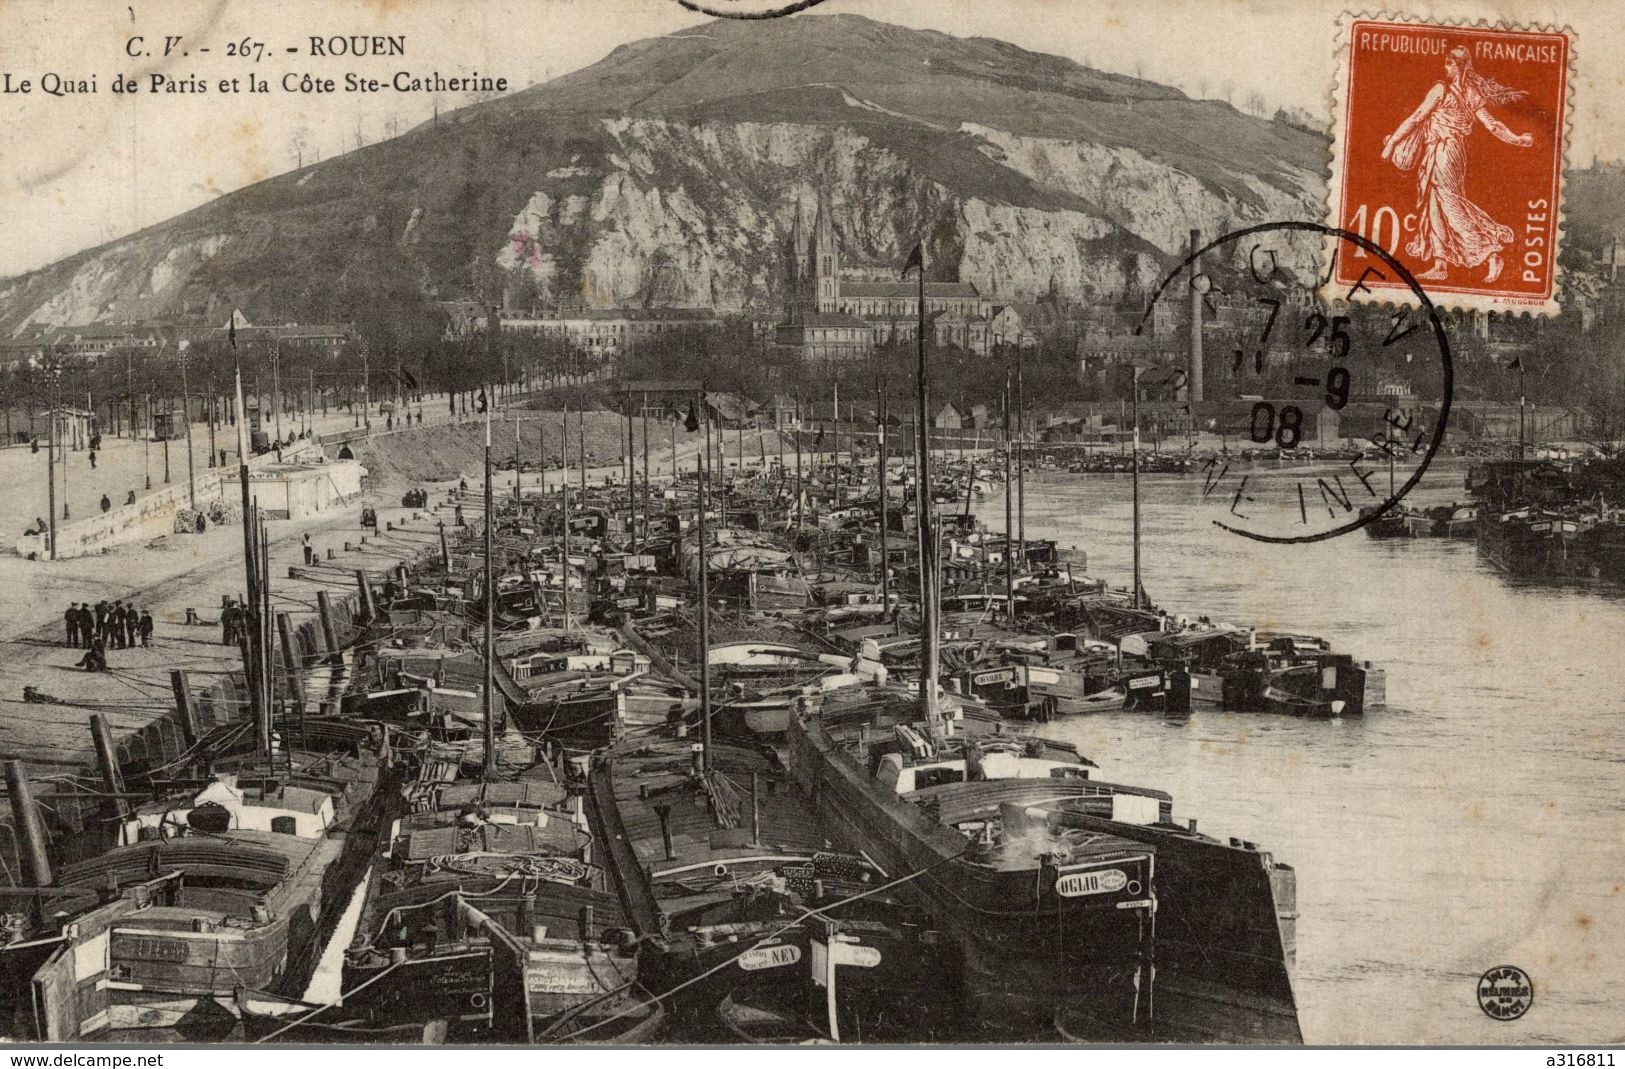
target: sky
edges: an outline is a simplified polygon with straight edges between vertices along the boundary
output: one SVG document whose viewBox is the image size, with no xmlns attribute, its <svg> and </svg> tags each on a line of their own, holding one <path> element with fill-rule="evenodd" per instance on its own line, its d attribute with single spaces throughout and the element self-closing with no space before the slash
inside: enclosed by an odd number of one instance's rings
<svg viewBox="0 0 1625 1069">
<path fill-rule="evenodd" d="M 277 87 L 284 75 L 357 76 L 388 79 L 396 73 L 501 76 L 515 91 L 589 65 L 622 43 L 683 30 L 708 20 L 668 0 L 152 0 L 87 0 L 66 13 L 60 0 L 0 0 L 0 279 L 143 229 L 226 193 L 295 167 L 299 141 L 307 163 L 382 139 L 472 99 L 465 94 L 218 92 L 219 80 L 256 74 Z M 844 12 L 966 36 L 990 36 L 1096 67 L 1172 85 L 1194 96 L 1228 99 L 1237 106 L 1295 107 L 1319 119 L 1329 114 L 1337 20 L 1347 0 L 827 0 L 813 13 Z M 1625 30 L 1615 0 L 1570 0 L 1558 3 L 1409 0 L 1408 15 L 1570 26 L 1576 33 L 1572 164 L 1621 156 L 1625 129 L 1625 82 L 1608 56 L 1625 57 Z M 333 58 L 308 55 L 310 36 L 404 34 L 406 55 Z M 149 92 L 153 70 L 204 81 L 206 93 Z M 96 77 L 96 92 L 48 96 L 41 89 L 48 74 L 72 83 Z M 120 73 L 139 75 L 140 93 L 114 94 L 112 80 Z M 178 36 L 169 60 L 127 56 L 129 50 L 159 52 Z M 266 46 L 261 55 L 227 55 L 245 40 Z M 16 92 L 24 78 L 33 92 Z"/>
</svg>

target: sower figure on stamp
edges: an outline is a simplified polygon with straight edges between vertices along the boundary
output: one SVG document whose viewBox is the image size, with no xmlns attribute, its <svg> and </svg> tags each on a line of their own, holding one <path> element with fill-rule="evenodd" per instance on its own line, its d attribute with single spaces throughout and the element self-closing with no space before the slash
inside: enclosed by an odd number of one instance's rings
<svg viewBox="0 0 1625 1069">
<path fill-rule="evenodd" d="M 1446 54 L 1446 81 L 1435 83 L 1417 109 L 1384 141 L 1381 156 L 1403 171 L 1416 170 L 1417 194 L 1417 233 L 1405 246 L 1407 255 L 1432 262 L 1430 267 L 1416 276 L 1420 281 L 1446 279 L 1449 264 L 1471 270 L 1487 262 L 1486 283 L 1497 281 L 1505 267 L 1500 251 L 1515 238 L 1512 229 L 1494 220 L 1466 195 L 1467 141 L 1476 122 L 1506 144 L 1527 149 L 1534 143 L 1532 133 L 1516 134 L 1487 111 L 1487 105 L 1514 103 L 1526 94 L 1473 71 L 1470 53 L 1459 46 Z"/>
</svg>

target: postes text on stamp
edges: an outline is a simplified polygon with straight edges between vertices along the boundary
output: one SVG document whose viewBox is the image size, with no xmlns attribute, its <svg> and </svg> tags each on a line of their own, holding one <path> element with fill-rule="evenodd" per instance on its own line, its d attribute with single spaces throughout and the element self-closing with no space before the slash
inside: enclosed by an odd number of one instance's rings
<svg viewBox="0 0 1625 1069">
<path fill-rule="evenodd" d="M 1334 110 L 1329 224 L 1368 238 L 1403 262 L 1438 305 L 1555 314 L 1572 43 L 1569 31 L 1358 18 L 1347 21 L 1341 39 Z M 1330 287 L 1348 288 L 1372 263 L 1357 252 L 1337 265 Z M 1398 280 L 1368 280 L 1366 299 L 1406 302 L 1410 289 Z"/>
</svg>

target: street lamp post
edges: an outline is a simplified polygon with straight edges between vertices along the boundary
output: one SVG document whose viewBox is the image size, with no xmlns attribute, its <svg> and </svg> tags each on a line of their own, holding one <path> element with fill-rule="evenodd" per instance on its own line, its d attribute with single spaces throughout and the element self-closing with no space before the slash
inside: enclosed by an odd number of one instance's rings
<svg viewBox="0 0 1625 1069">
<path fill-rule="evenodd" d="M 68 477 L 69 468 L 68 463 L 69 441 L 69 435 L 64 434 L 62 444 L 62 458 L 63 520 L 70 519 L 71 513 L 69 502 Z M 60 378 L 62 371 L 60 363 L 54 370 L 55 379 L 53 381 L 53 419 L 57 418 L 56 411 L 56 380 Z"/>
<path fill-rule="evenodd" d="M 181 359 L 182 385 L 182 414 L 186 429 L 186 436 L 189 490 L 189 507 L 195 510 L 196 506 L 195 493 L 195 477 L 191 430 L 191 422 L 189 404 L 187 352 L 189 348 L 189 341 L 184 339 L 179 344 L 179 351 Z"/>
<path fill-rule="evenodd" d="M 47 451 L 48 481 L 48 503 L 46 529 L 48 557 L 53 561 L 57 559 L 57 548 L 55 506 L 56 485 L 55 474 L 56 439 L 56 425 L 57 421 L 56 404 L 57 395 L 56 384 L 57 369 L 48 364 L 39 366 L 30 357 L 30 363 L 42 370 L 50 380 L 50 406 L 48 412 L 48 447 Z"/>
</svg>

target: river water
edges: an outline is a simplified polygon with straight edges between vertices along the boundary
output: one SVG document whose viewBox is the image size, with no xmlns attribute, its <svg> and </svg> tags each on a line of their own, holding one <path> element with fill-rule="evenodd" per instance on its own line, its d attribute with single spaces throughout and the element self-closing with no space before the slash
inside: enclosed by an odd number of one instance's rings
<svg viewBox="0 0 1625 1069">
<path fill-rule="evenodd" d="M 1196 816 L 1204 833 L 1250 839 L 1298 869 L 1299 918 L 1296 981 L 1303 1032 L 1308 1043 L 1600 1043 L 1625 1039 L 1625 739 L 1625 592 L 1598 585 L 1547 586 L 1510 582 L 1480 559 L 1471 540 L 1377 541 L 1358 531 L 1323 543 L 1274 547 L 1224 532 L 1207 522 L 1200 475 L 1142 477 L 1143 576 L 1157 606 L 1265 629 L 1310 632 L 1386 669 L 1388 704 L 1361 717 L 1329 722 L 1204 710 L 1182 719 L 1124 712 L 1069 718 L 1046 726 L 1045 733 L 1077 743 L 1111 778 L 1172 791 L 1178 820 Z M 1130 477 L 1047 473 L 1027 479 L 1027 533 L 1088 551 L 1091 575 L 1127 587 L 1132 565 Z M 1494 1022 L 1476 1005 L 1475 980 L 1501 963 L 1519 966 L 1534 979 L 1535 1004 L 1519 1022 Z M 1408 498 L 1414 505 L 1463 500 L 1464 462 L 1440 461 Z M 1295 479 L 1305 471 L 1260 467 L 1258 478 Z M 979 509 L 992 526 L 1003 520 L 992 496 Z"/>
</svg>

